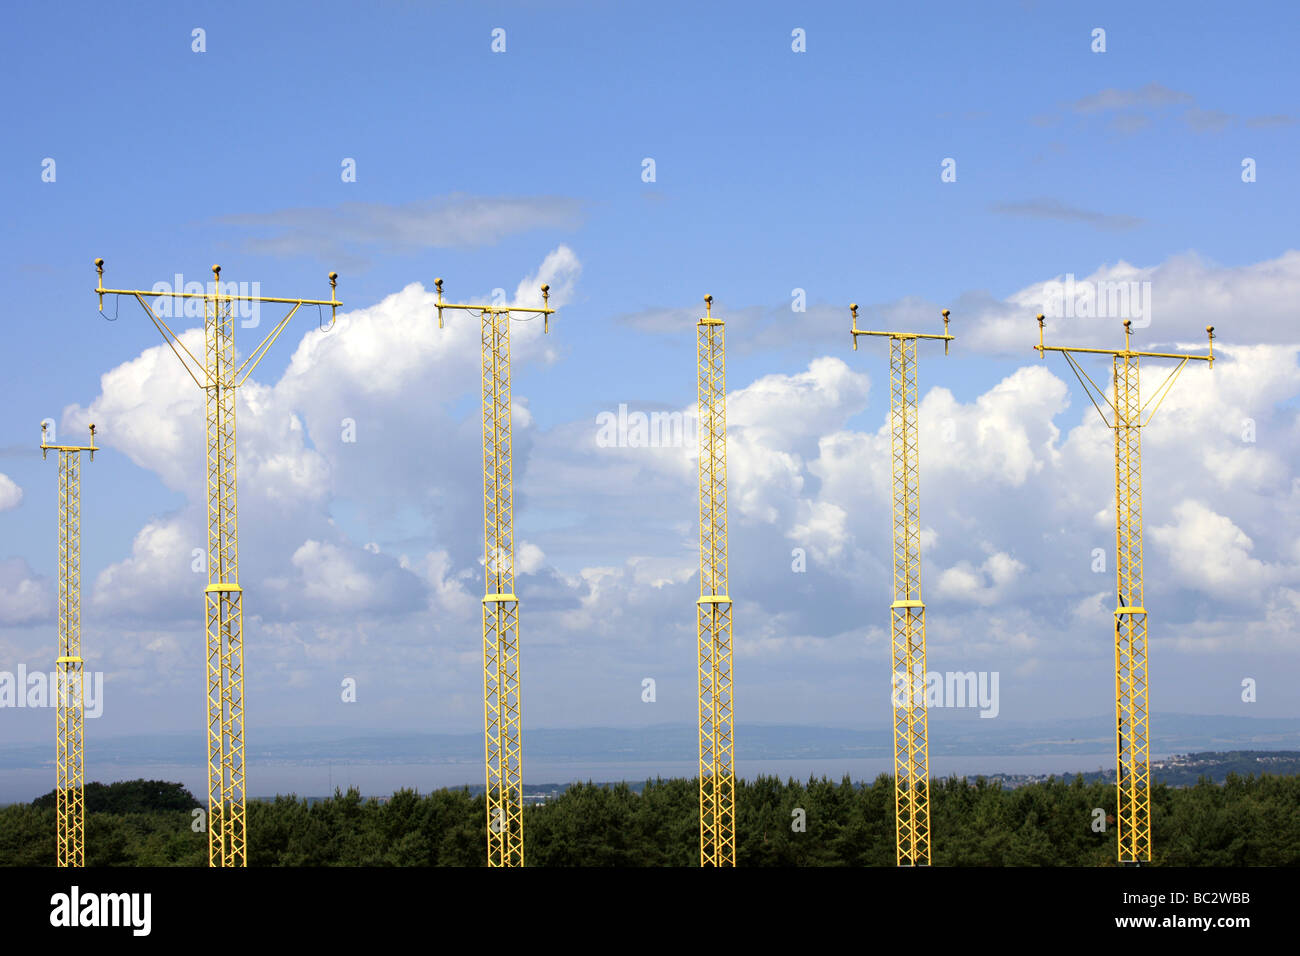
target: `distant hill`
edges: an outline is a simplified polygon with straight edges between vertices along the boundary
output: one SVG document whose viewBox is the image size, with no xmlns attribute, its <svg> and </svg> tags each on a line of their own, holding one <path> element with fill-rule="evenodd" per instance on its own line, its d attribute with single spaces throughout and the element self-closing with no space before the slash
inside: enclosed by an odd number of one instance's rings
<svg viewBox="0 0 1300 956">
<path fill-rule="evenodd" d="M 1229 774 L 1245 777 L 1266 774 L 1274 776 L 1300 776 L 1300 751 L 1232 751 L 1228 752 L 1205 752 L 1177 755 L 1168 758 L 1151 760 L 1152 777 L 1158 782 L 1174 787 L 1194 786 L 1203 778 L 1222 785 Z M 1054 778 L 1070 784 L 1077 776 L 1086 784 L 1114 784 L 1115 770 L 1077 773 L 1053 774 L 1004 774 L 978 775 L 984 779 L 1011 788 L 1045 783 Z M 554 799 L 572 787 L 589 786 L 605 787 L 624 786 L 636 793 L 641 793 L 647 784 L 644 780 L 610 781 L 601 782 L 524 784 L 523 788 L 525 803 L 535 804 Z M 469 784 L 462 787 L 448 788 L 466 792 L 476 797 L 484 793 L 484 784 Z M 329 798 L 312 796 L 308 801 L 314 803 Z M 967 775 L 967 781 L 979 778 Z M 865 785 L 873 781 L 855 781 Z"/>
<path fill-rule="evenodd" d="M 1154 779 L 1169 786 L 1182 787 L 1195 785 L 1202 778 L 1222 784 L 1230 773 L 1242 777 L 1253 775 L 1300 776 L 1300 751 L 1231 751 L 1227 752 L 1202 752 L 1178 755 L 1151 761 L 1151 771 Z M 1047 781 L 1048 775 L 995 774 L 988 778 L 1013 787 Z M 1085 783 L 1114 783 L 1116 776 L 1114 769 L 1098 772 L 1086 772 L 1079 775 Z M 1063 774 L 1060 778 L 1068 782 L 1074 778 L 1075 774 Z"/>
</svg>

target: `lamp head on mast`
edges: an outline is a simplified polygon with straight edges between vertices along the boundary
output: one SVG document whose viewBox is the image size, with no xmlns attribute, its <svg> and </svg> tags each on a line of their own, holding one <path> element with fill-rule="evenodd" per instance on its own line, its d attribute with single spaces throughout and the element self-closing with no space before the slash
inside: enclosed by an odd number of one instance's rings
<svg viewBox="0 0 1300 956">
<path fill-rule="evenodd" d="M 721 327 L 725 324 L 723 319 L 712 317 L 712 308 L 713 296 L 707 293 L 704 297 L 706 308 L 706 314 L 697 321 L 697 327 Z"/>
<path fill-rule="evenodd" d="M 94 453 L 98 448 L 95 444 L 96 427 L 92 422 L 89 426 L 90 438 L 90 444 L 86 446 L 66 446 L 55 444 L 49 444 L 47 441 L 48 425 L 46 421 L 41 421 L 41 441 L 42 459 L 46 460 L 48 450 L 53 450 L 74 452 L 89 451 L 92 462 Z"/>
<path fill-rule="evenodd" d="M 103 284 L 104 259 L 98 258 L 94 260 L 98 278 L 96 289 L 101 314 L 105 295 L 133 298 L 151 320 L 193 381 L 201 388 L 208 388 L 216 381 L 206 359 L 192 353 L 179 334 L 168 325 L 169 308 L 156 312 L 150 301 L 179 301 L 200 300 L 213 306 L 210 318 L 225 321 L 225 315 L 235 303 L 265 303 L 289 306 L 288 311 L 265 336 L 260 343 L 229 376 L 220 380 L 225 386 L 237 388 L 248 378 L 292 318 L 304 306 L 331 307 L 330 328 L 334 324 L 338 308 L 344 304 L 337 299 L 337 273 L 330 272 L 331 298 L 327 300 L 249 295 L 233 287 L 223 292 L 220 283 L 221 265 L 212 264 L 213 288 L 189 293 L 182 288 L 168 290 L 165 283 L 148 290 L 105 288 Z"/>
<path fill-rule="evenodd" d="M 1206 331 L 1209 338 L 1209 351 L 1207 355 L 1197 355 L 1179 352 L 1164 352 L 1132 350 L 1133 323 L 1131 319 L 1123 320 L 1125 340 L 1123 349 L 1111 349 L 1087 347 L 1059 346 L 1046 346 L 1044 341 L 1045 317 L 1040 312 L 1036 317 L 1039 328 L 1039 344 L 1033 347 L 1044 357 L 1047 350 L 1060 352 L 1064 354 L 1077 353 L 1104 355 L 1115 357 L 1164 358 L 1182 361 L 1207 361 L 1211 366 L 1214 359 L 1213 351 L 1214 326 L 1206 326 Z"/>
<path fill-rule="evenodd" d="M 549 284 L 543 283 L 540 287 L 544 304 L 541 308 L 531 307 L 483 305 L 456 303 L 448 303 L 443 300 L 443 279 L 435 278 L 436 301 L 435 306 L 438 312 L 439 328 L 443 328 L 443 309 L 457 309 L 487 314 L 503 314 L 508 316 L 510 312 L 541 314 L 544 318 L 544 334 L 549 332 L 549 316 L 556 311 L 549 306 Z"/>
<path fill-rule="evenodd" d="M 944 324 L 944 330 L 942 334 L 878 331 L 859 329 L 857 323 L 859 305 L 856 303 L 850 303 L 851 318 L 851 333 L 854 350 L 857 350 L 857 340 L 859 335 L 879 336 L 900 340 L 907 339 L 914 340 L 927 339 L 944 341 L 945 355 L 949 354 L 950 342 L 956 338 L 950 334 L 950 310 L 942 308 L 941 313 Z"/>
<path fill-rule="evenodd" d="M 1140 408 L 1133 423 L 1137 427 L 1144 427 L 1151 422 L 1182 370 L 1189 362 L 1205 361 L 1212 369 L 1214 328 L 1207 325 L 1206 330 L 1209 340 L 1209 351 L 1207 355 L 1197 355 L 1184 352 L 1165 352 L 1132 350 L 1133 321 L 1129 319 L 1123 320 L 1125 340 L 1123 349 L 1067 346 L 1047 346 L 1044 340 L 1045 318 L 1041 312 L 1036 316 L 1039 326 L 1039 344 L 1033 347 L 1044 357 L 1047 351 L 1059 352 L 1063 355 L 1107 427 L 1118 428 L 1125 424 L 1131 416 L 1120 410 L 1118 397 L 1120 364 L 1135 369 L 1142 358 L 1175 360 L 1177 364 L 1154 393 Z M 1075 355 L 1109 356 L 1116 364 L 1116 400 L 1112 400 L 1081 366 Z M 1109 419 L 1103 410 L 1102 405 L 1107 405 L 1113 414 Z M 1145 413 L 1145 421 L 1140 420 Z"/>
</svg>

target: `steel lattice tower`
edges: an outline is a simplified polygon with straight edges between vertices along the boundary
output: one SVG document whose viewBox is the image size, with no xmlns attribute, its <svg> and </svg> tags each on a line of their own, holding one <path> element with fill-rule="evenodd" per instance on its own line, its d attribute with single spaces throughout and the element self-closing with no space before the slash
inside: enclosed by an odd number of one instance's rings
<svg viewBox="0 0 1300 956">
<path fill-rule="evenodd" d="M 331 306 L 331 325 L 340 303 L 335 296 L 337 273 L 330 272 L 331 300 L 273 298 L 228 294 L 222 290 L 219 265 L 213 265 L 212 292 L 196 293 L 106 289 L 102 285 L 103 259 L 96 259 L 101 313 L 104 295 L 128 295 L 139 302 L 197 385 L 205 391 L 207 550 L 208 583 L 204 590 L 207 671 L 206 690 L 208 751 L 208 806 L 209 862 L 211 866 L 245 866 L 247 858 L 245 804 L 245 703 L 243 669 L 242 590 L 238 582 L 238 548 L 236 440 L 236 389 L 244 383 L 301 305 Z M 275 303 L 293 306 L 241 365 L 236 366 L 234 331 L 237 303 Z M 199 361 L 147 301 L 149 297 L 202 300 L 204 312 L 204 359 Z"/>
<path fill-rule="evenodd" d="M 445 303 L 442 299 L 442 278 L 435 279 L 440 329 L 443 309 L 456 309 L 479 313 L 481 328 L 481 359 L 484 513 L 484 588 L 482 628 L 484 672 L 483 692 L 484 706 L 487 834 L 487 862 L 489 867 L 524 866 L 519 603 L 515 590 L 514 558 L 511 370 L 509 325 L 512 311 L 544 316 L 544 331 L 549 331 L 549 285 L 541 285 L 543 308 L 489 306 Z"/>
<path fill-rule="evenodd" d="M 1116 528 L 1116 596 L 1114 644 L 1117 790 L 1117 843 L 1119 864 L 1138 864 L 1152 860 L 1149 751 L 1148 616 L 1144 603 L 1142 494 L 1140 429 L 1148 424 L 1189 360 L 1206 360 L 1212 369 L 1214 329 L 1208 326 L 1209 354 L 1204 356 L 1131 350 L 1131 320 L 1124 320 L 1125 344 L 1121 350 L 1045 346 L 1045 317 L 1037 315 L 1041 341 L 1035 348 L 1043 358 L 1047 350 L 1063 353 L 1105 423 L 1114 433 Z M 1141 357 L 1177 359 L 1178 363 L 1145 404 L 1140 400 L 1139 367 Z M 1087 374 L 1070 353 L 1111 355 L 1113 400 Z M 1097 399 L 1109 405 L 1112 415 L 1108 420 Z M 1143 422 L 1142 417 L 1153 401 L 1155 405 Z"/>
<path fill-rule="evenodd" d="M 735 866 L 735 797 L 732 638 L 732 603 L 729 593 L 728 564 L 726 441 L 725 323 L 711 315 L 712 295 L 705 295 L 706 315 L 697 322 L 697 371 L 699 438 L 700 595 L 697 605 L 700 843 L 701 866 Z"/>
<path fill-rule="evenodd" d="M 47 426 L 42 422 L 42 458 L 51 450 L 58 451 L 58 567 L 59 587 L 58 610 L 58 640 L 56 704 L 57 722 L 56 755 L 56 865 L 60 867 L 84 867 L 84 662 L 81 654 L 80 585 L 80 452 L 89 451 L 92 462 L 95 450 L 95 425 L 90 424 L 90 445 L 52 445 L 45 442 Z"/>
<path fill-rule="evenodd" d="M 919 507 L 919 464 L 917 346 L 919 339 L 943 340 L 946 354 L 954 337 L 948 334 L 949 310 L 942 310 L 945 331 L 943 335 L 859 330 L 857 326 L 857 304 L 851 304 L 853 346 L 856 351 L 858 335 L 885 336 L 890 342 L 893 580 L 894 599 L 890 606 L 895 790 L 896 856 L 898 866 L 929 866 L 931 841 L 929 805 L 928 726 L 925 694 L 927 673 L 925 607 L 921 592 L 921 561 Z"/>
</svg>

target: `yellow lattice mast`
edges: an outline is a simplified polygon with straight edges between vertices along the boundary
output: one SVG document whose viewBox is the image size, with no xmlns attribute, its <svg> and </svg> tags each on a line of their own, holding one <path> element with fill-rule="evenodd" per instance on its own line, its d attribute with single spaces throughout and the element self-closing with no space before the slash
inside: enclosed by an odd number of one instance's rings
<svg viewBox="0 0 1300 956">
<path fill-rule="evenodd" d="M 330 272 L 331 300 L 318 300 L 237 295 L 222 291 L 219 265 L 213 265 L 212 292 L 200 293 L 107 289 L 102 286 L 103 259 L 96 259 L 100 312 L 105 294 L 131 296 L 140 304 L 196 384 L 205 391 L 207 516 L 208 536 L 207 563 L 208 583 L 204 590 L 206 632 L 208 759 L 208 803 L 209 863 L 213 866 L 246 866 L 244 695 L 242 615 L 242 589 L 238 582 L 238 556 L 235 417 L 236 393 L 301 306 L 331 307 L 331 327 L 339 305 L 335 293 L 337 274 Z M 292 306 L 244 361 L 236 367 L 234 336 L 237 303 L 271 303 Z M 192 299 L 203 301 L 205 342 L 202 362 L 195 357 L 147 300 L 151 298 Z"/>
<path fill-rule="evenodd" d="M 484 557 L 485 589 L 482 624 L 483 650 L 487 836 L 488 867 L 524 866 L 522 775 L 519 601 L 515 593 L 510 333 L 511 312 L 543 316 L 544 332 L 549 332 L 549 285 L 541 285 L 543 307 L 496 306 L 446 303 L 442 298 L 442 278 L 435 279 L 439 327 L 443 327 L 443 309 L 458 309 L 480 314 L 484 504 Z"/>
<path fill-rule="evenodd" d="M 697 653 L 699 745 L 700 866 L 735 866 L 735 791 L 732 646 L 732 602 L 729 595 L 728 560 L 726 443 L 725 322 L 711 316 L 712 295 L 705 295 L 706 315 L 697 322 L 697 371 L 699 438 L 700 595 L 697 604 Z"/>
<path fill-rule="evenodd" d="M 93 462 L 96 425 L 90 424 L 90 444 L 85 446 L 48 444 L 45 439 L 47 426 L 42 422 L 42 458 L 51 450 L 58 451 L 58 566 L 59 588 L 56 708 L 57 718 L 56 763 L 56 862 L 58 867 L 84 867 L 84 663 L 81 654 L 80 598 L 80 452 L 88 451 Z"/>
<path fill-rule="evenodd" d="M 1122 350 L 1045 346 L 1045 317 L 1037 315 L 1041 341 L 1035 348 L 1044 358 L 1046 351 L 1062 352 L 1104 421 L 1114 432 L 1116 504 L 1116 597 L 1114 645 L 1117 785 L 1117 833 L 1118 861 L 1122 864 L 1138 864 L 1152 860 L 1150 793 L 1148 678 L 1148 617 L 1144 602 L 1140 429 L 1148 424 L 1189 360 L 1205 360 L 1212 369 L 1214 329 L 1208 325 L 1209 354 L 1205 356 L 1131 350 L 1131 320 L 1124 320 L 1125 344 Z M 1139 363 L 1142 357 L 1175 359 L 1179 362 L 1145 403 L 1140 400 Z M 1112 356 L 1113 399 L 1108 397 L 1073 357 L 1072 352 Z M 1098 400 L 1110 407 L 1111 415 L 1108 419 Z"/>
<path fill-rule="evenodd" d="M 857 326 L 857 304 L 851 304 L 853 346 L 856 351 L 858 335 L 884 336 L 890 340 L 892 503 L 894 601 L 890 604 L 895 782 L 896 854 L 898 866 L 929 866 L 931 859 L 928 757 L 928 726 L 925 695 L 927 666 L 926 652 L 925 605 L 922 598 L 919 505 L 919 467 L 917 345 L 921 339 L 943 340 L 946 354 L 954 337 L 948 334 L 949 310 L 942 310 L 945 331 L 943 335 L 859 330 Z"/>
</svg>

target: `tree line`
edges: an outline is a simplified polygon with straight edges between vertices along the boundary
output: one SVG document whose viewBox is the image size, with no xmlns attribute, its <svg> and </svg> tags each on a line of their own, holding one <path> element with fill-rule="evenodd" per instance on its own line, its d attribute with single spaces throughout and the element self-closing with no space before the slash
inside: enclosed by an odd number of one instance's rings
<svg viewBox="0 0 1300 956">
<path fill-rule="evenodd" d="M 250 866 L 481 866 L 485 861 L 486 799 L 465 789 L 440 789 L 424 795 L 403 789 L 386 800 L 365 799 L 354 789 L 315 802 L 289 795 L 247 803 Z M 1114 785 L 1097 782 L 1051 780 L 1010 789 L 985 779 L 934 780 L 931 787 L 932 863 L 939 866 L 1114 866 Z M 548 802 L 525 807 L 526 863 L 531 866 L 698 866 L 698 795 L 696 779 L 657 779 L 637 791 L 625 784 L 575 784 Z M 893 779 L 884 774 L 871 783 L 811 779 L 805 782 L 768 777 L 736 782 L 738 866 L 895 866 Z M 1222 785 L 1205 779 L 1185 789 L 1154 784 L 1151 794 L 1155 864 L 1173 866 L 1295 865 L 1300 862 L 1300 776 L 1229 776 Z M 207 834 L 195 828 L 200 803 L 179 784 L 141 780 L 86 787 L 86 861 L 88 866 L 201 866 L 207 863 Z M 0 866 L 49 866 L 55 859 L 55 804 L 53 792 L 30 803 L 0 807 Z"/>
</svg>

